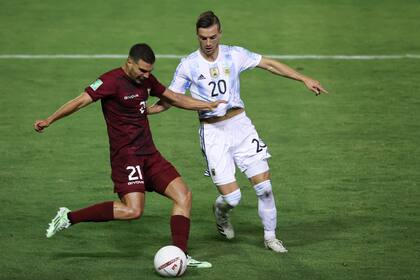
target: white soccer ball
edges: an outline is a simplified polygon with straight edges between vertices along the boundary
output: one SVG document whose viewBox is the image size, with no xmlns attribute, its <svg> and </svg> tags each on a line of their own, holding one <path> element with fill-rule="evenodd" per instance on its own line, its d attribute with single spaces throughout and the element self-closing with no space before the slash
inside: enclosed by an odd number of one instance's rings
<svg viewBox="0 0 420 280">
<path fill-rule="evenodd" d="M 178 277 L 182 275 L 185 271 L 187 267 L 187 259 L 185 253 L 181 249 L 177 247 L 172 245 L 168 245 L 163 247 L 156 252 L 154 259 L 154 266 L 156 271 L 161 275 L 165 277 Z"/>
</svg>

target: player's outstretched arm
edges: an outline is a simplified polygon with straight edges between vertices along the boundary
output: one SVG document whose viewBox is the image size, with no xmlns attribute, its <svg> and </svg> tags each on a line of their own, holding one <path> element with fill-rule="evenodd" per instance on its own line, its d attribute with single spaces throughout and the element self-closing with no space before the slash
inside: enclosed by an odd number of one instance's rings
<svg viewBox="0 0 420 280">
<path fill-rule="evenodd" d="M 164 101 L 176 107 L 189 110 L 213 110 L 217 108 L 219 104 L 223 103 L 227 102 L 223 100 L 219 100 L 212 102 L 207 102 L 199 100 L 183 94 L 172 92 L 171 90 L 167 89 L 166 89 L 164 93 L 162 95 L 164 99 Z"/>
<path fill-rule="evenodd" d="M 328 93 L 321 85 L 319 81 L 315 80 L 300 73 L 288 66 L 275 60 L 264 57 L 263 56 L 260 62 L 257 67 L 264 69 L 271 72 L 271 73 L 292 79 L 303 82 L 307 88 L 315 93 L 315 95 L 319 95 L 322 93 Z"/>
<path fill-rule="evenodd" d="M 75 112 L 91 103 L 93 101 L 91 97 L 85 92 L 84 91 L 81 95 L 69 101 L 65 104 L 59 108 L 59 109 L 46 119 L 42 120 L 36 120 L 34 124 L 34 129 L 38 132 L 43 132 L 43 129 L 47 127 L 56 121 Z"/>
<path fill-rule="evenodd" d="M 151 106 L 147 107 L 147 112 L 149 115 L 154 114 L 160 113 L 165 111 L 169 109 L 171 106 L 169 103 L 164 101 L 165 100 L 160 99 L 160 100 Z"/>
</svg>

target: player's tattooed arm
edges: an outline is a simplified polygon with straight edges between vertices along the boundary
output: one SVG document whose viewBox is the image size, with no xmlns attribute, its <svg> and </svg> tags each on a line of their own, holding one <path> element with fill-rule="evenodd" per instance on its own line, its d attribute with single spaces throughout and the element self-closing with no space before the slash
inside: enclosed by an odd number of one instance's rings
<svg viewBox="0 0 420 280">
<path fill-rule="evenodd" d="M 264 57 L 263 56 L 260 62 L 257 67 L 264 69 L 274 74 L 278 75 L 299 81 L 303 82 L 308 89 L 315 93 L 315 95 L 319 95 L 322 93 L 328 93 L 322 86 L 319 81 L 315 80 L 300 73 L 288 66 L 278 61 Z"/>
<path fill-rule="evenodd" d="M 43 130 L 54 122 L 77 111 L 93 102 L 92 97 L 91 99 L 90 95 L 85 92 L 82 93 L 82 94 L 75 98 L 69 101 L 58 109 L 58 110 L 51 115 L 46 119 L 42 120 L 36 120 L 34 124 L 34 129 L 38 132 L 43 132 Z"/>
</svg>

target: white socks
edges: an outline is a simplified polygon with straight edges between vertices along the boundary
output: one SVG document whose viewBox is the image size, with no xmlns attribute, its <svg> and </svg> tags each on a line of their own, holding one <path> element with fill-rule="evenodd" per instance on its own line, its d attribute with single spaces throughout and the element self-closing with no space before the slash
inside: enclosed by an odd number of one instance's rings
<svg viewBox="0 0 420 280">
<path fill-rule="evenodd" d="M 271 181 L 267 180 L 258 184 L 254 186 L 258 200 L 258 213 L 262 221 L 264 229 L 264 240 L 271 240 L 276 238 L 276 233 L 275 233 L 277 222 L 277 212 L 274 197 L 272 191 Z M 225 214 L 238 205 L 241 199 L 241 193 L 240 189 L 238 189 L 226 195 L 219 195 L 216 200 L 215 205 L 218 209 L 220 211 Z"/>
<path fill-rule="evenodd" d="M 263 224 L 264 230 L 264 240 L 270 240 L 276 238 L 275 232 L 277 221 L 277 212 L 274 197 L 272 192 L 272 188 L 270 180 L 268 180 L 258 184 L 254 186 L 255 191 L 258 198 L 258 212 Z"/>
<path fill-rule="evenodd" d="M 215 205 L 221 212 L 226 213 L 233 208 L 238 205 L 241 199 L 241 193 L 240 189 L 238 189 L 226 195 L 220 195 L 217 197 Z"/>
</svg>

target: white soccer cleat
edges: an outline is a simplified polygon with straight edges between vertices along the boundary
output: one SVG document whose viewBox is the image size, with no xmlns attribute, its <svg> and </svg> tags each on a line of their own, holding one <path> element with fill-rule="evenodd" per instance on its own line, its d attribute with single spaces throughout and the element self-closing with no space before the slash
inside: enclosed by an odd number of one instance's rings
<svg viewBox="0 0 420 280">
<path fill-rule="evenodd" d="M 198 268 L 211 268 L 212 266 L 212 264 L 208 262 L 204 261 L 198 261 L 192 258 L 191 256 L 187 255 L 187 267 Z"/>
<path fill-rule="evenodd" d="M 232 225 L 229 220 L 229 215 L 228 213 L 224 213 L 217 208 L 215 204 L 213 207 L 214 214 L 215 216 L 217 229 L 219 233 L 227 239 L 229 240 L 234 238 L 234 230 Z"/>
<path fill-rule="evenodd" d="M 266 248 L 275 252 L 280 253 L 287 253 L 288 251 L 284 246 L 282 243 L 282 241 L 275 238 L 270 240 L 265 240 L 264 243 Z"/>
<path fill-rule="evenodd" d="M 46 237 L 49 238 L 59 231 L 68 228 L 71 224 L 67 216 L 67 215 L 70 211 L 68 208 L 64 207 L 60 207 L 56 215 L 49 224 L 49 226 L 46 233 Z"/>
</svg>

